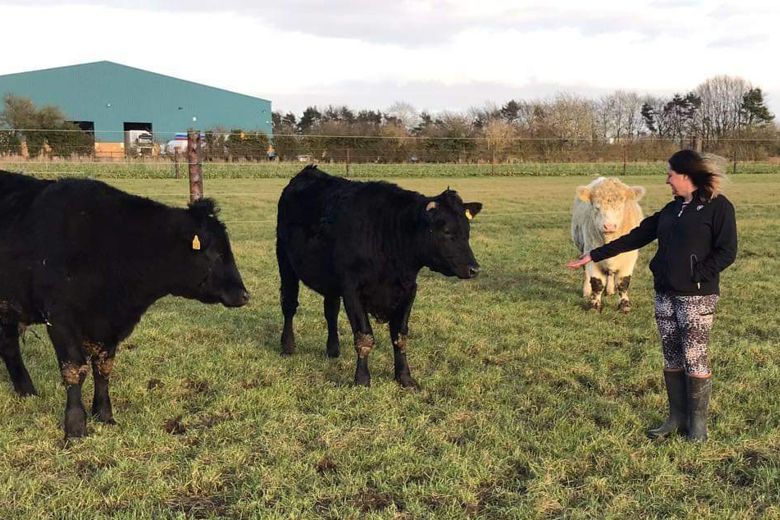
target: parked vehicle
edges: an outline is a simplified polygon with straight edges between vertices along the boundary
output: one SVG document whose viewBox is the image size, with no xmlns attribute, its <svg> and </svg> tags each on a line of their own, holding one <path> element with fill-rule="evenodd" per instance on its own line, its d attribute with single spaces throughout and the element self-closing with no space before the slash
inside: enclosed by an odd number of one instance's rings
<svg viewBox="0 0 780 520">
<path fill-rule="evenodd" d="M 153 155 L 155 141 L 151 132 L 144 130 L 127 130 L 125 133 L 125 151 L 126 155 L 135 157 L 144 156 L 149 156 Z"/>
<path fill-rule="evenodd" d="M 178 152 L 179 155 L 186 154 L 188 143 L 188 133 L 176 133 L 174 139 L 169 140 L 161 149 L 161 155 L 167 155 L 171 156 Z M 205 142 L 205 133 L 200 133 L 201 147 L 203 147 Z"/>
</svg>

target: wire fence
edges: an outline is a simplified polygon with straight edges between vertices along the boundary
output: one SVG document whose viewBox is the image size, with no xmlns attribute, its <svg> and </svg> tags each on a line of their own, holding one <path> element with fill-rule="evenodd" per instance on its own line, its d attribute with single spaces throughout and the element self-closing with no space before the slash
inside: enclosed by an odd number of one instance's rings
<svg viewBox="0 0 780 520">
<path fill-rule="evenodd" d="M 239 177 L 256 165 L 260 175 L 285 176 L 303 164 L 319 163 L 350 176 L 372 171 L 371 165 L 405 165 L 408 171 L 429 174 L 444 166 L 463 175 L 539 175 L 572 173 L 566 165 L 600 165 L 606 174 L 636 174 L 645 172 L 644 165 L 663 162 L 679 148 L 691 148 L 720 155 L 727 161 L 729 172 L 780 173 L 780 141 L 776 135 L 770 138 L 736 137 L 704 140 L 693 137 L 672 140 L 649 137 L 626 139 L 594 139 L 561 137 L 507 136 L 499 138 L 467 135 L 459 136 L 281 134 L 270 136 L 261 133 L 205 131 L 199 133 L 198 163 L 215 165 L 227 177 L 232 169 Z M 139 131 L 93 131 L 17 129 L 0 131 L 0 166 L 60 173 L 88 173 L 89 165 L 113 165 L 155 176 L 177 175 L 179 167 L 187 167 L 187 133 Z"/>
</svg>

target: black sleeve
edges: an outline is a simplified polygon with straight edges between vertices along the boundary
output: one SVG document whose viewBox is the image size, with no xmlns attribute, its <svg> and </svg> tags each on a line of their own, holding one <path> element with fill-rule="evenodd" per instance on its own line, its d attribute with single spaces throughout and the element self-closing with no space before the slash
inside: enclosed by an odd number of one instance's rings
<svg viewBox="0 0 780 520">
<path fill-rule="evenodd" d="M 710 280 L 734 262 L 737 251 L 737 233 L 734 207 L 729 201 L 723 198 L 713 216 L 712 229 L 713 237 L 711 250 L 707 257 L 696 264 L 694 271 L 693 282 L 705 282 Z"/>
<path fill-rule="evenodd" d="M 640 224 L 627 234 L 611 242 L 590 251 L 592 261 L 598 262 L 625 252 L 640 248 L 656 239 L 658 220 L 662 210 L 642 220 Z"/>
</svg>

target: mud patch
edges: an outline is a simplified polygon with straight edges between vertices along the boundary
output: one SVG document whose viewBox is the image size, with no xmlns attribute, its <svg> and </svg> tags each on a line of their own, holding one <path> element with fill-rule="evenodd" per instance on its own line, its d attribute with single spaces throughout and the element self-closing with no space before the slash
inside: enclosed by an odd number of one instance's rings
<svg viewBox="0 0 780 520">
<path fill-rule="evenodd" d="M 396 508 L 400 511 L 404 511 L 403 503 L 395 499 L 391 494 L 377 491 L 379 490 L 369 489 L 354 496 L 350 501 L 355 507 L 366 513 L 377 511 L 381 511 L 395 504 Z"/>
<path fill-rule="evenodd" d="M 75 385 L 82 384 L 89 370 L 89 366 L 85 364 L 83 365 L 79 365 L 69 362 L 67 362 L 62 365 L 61 372 L 63 380 L 67 385 Z"/>
<path fill-rule="evenodd" d="M 356 338 L 355 345 L 355 349 L 359 358 L 362 359 L 367 358 L 369 354 L 370 354 L 374 347 L 374 339 L 372 335 L 366 334 L 358 333 Z"/>
<path fill-rule="evenodd" d="M 321 459 L 315 466 L 315 468 L 318 474 L 322 474 L 336 471 L 338 468 L 333 460 L 326 456 Z"/>
<path fill-rule="evenodd" d="M 203 394 L 209 392 L 209 385 L 208 381 L 204 380 L 199 380 L 185 379 L 182 383 L 183 388 L 184 388 L 195 394 Z"/>
<path fill-rule="evenodd" d="M 164 384 L 161 380 L 156 378 L 153 378 L 148 381 L 147 385 L 147 389 L 149 390 L 153 390 L 159 388 L 163 388 Z"/>
<path fill-rule="evenodd" d="M 164 430 L 168 433 L 174 435 L 181 435 L 185 434 L 187 430 L 181 421 L 183 417 L 178 416 L 175 418 L 166 420 L 163 426 Z"/>
<path fill-rule="evenodd" d="M 97 368 L 98 373 L 102 376 L 107 379 L 109 378 L 112 372 L 114 365 L 114 357 L 109 357 L 108 352 L 106 351 L 101 351 L 97 356 L 97 358 L 93 358 L 92 361 L 93 365 Z"/>
<path fill-rule="evenodd" d="M 395 343 L 395 345 L 401 353 L 405 353 L 406 351 L 408 339 L 407 335 L 403 334 L 399 334 L 398 338 Z"/>
<path fill-rule="evenodd" d="M 100 355 L 104 350 L 103 345 L 97 342 L 91 341 L 86 339 L 83 344 L 83 350 L 87 355 L 89 357 L 96 357 Z"/>
<path fill-rule="evenodd" d="M 211 428 L 219 424 L 235 419 L 235 415 L 231 412 L 227 411 L 223 411 L 217 413 L 207 414 L 200 418 L 198 425 L 205 428 Z"/>
</svg>

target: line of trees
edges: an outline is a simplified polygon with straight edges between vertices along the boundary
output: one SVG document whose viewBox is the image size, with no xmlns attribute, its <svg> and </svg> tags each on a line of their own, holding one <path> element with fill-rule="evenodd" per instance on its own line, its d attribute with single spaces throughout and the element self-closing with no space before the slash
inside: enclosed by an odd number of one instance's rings
<svg viewBox="0 0 780 520">
<path fill-rule="evenodd" d="M 694 90 L 669 97 L 643 96 L 632 92 L 618 91 L 595 100 L 564 93 L 545 100 L 510 100 L 501 106 L 489 105 L 460 113 L 431 114 L 426 112 L 418 113 L 407 103 L 397 103 L 385 111 L 363 110 L 355 111 L 345 106 L 321 109 L 310 105 L 299 118 L 293 113 L 273 113 L 274 143 L 280 158 L 287 159 L 304 153 L 321 160 L 421 161 L 432 162 L 442 161 L 585 160 L 607 160 L 664 158 L 673 148 L 692 144 L 695 139 L 707 150 L 731 156 L 737 154 L 743 159 L 755 160 L 778 154 L 777 130 L 761 89 L 738 77 L 716 76 L 697 86 Z"/>
</svg>

